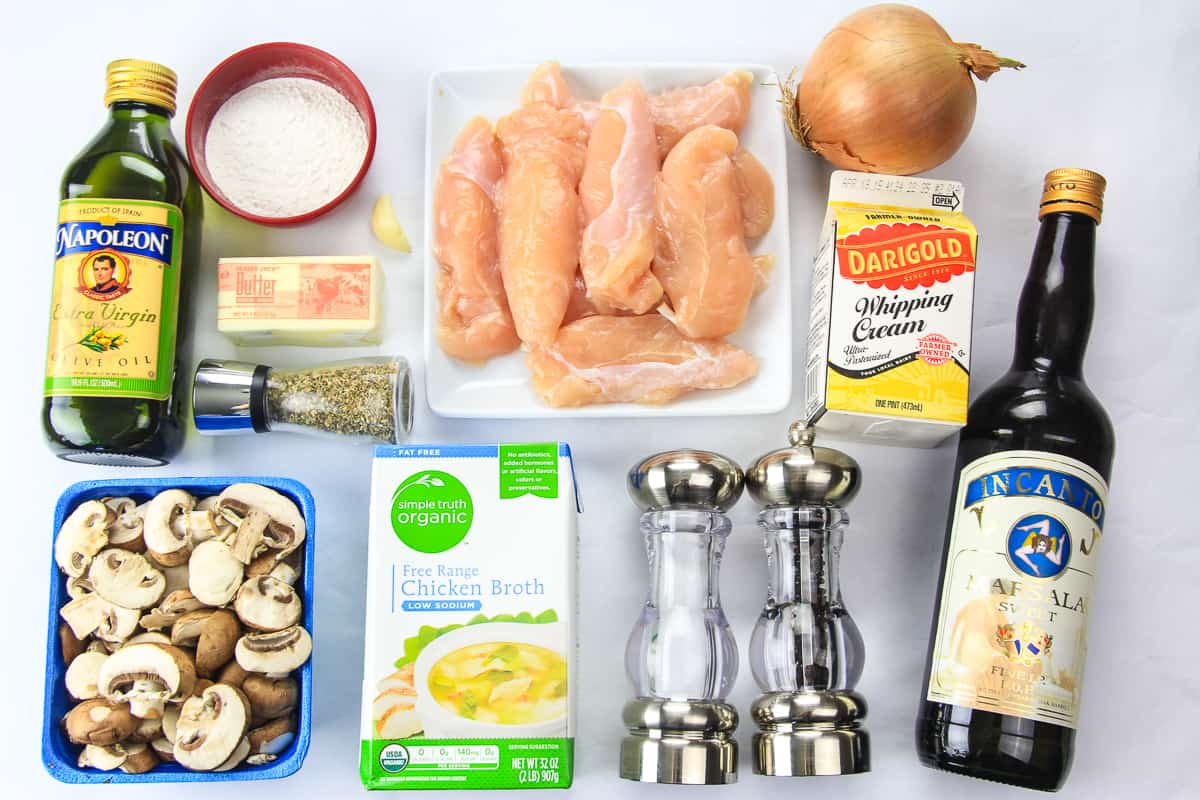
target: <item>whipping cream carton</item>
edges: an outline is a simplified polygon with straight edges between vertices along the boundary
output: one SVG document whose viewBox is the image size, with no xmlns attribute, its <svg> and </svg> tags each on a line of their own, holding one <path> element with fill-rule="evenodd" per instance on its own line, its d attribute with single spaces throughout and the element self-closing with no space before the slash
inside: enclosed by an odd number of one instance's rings
<svg viewBox="0 0 1200 800">
<path fill-rule="evenodd" d="M 572 783 L 576 682 L 575 609 L 576 592 L 577 500 L 570 448 L 561 442 L 528 444 L 383 446 L 375 449 L 370 506 L 365 654 L 361 725 L 360 776 L 367 789 L 447 789 L 566 788 Z"/>
<path fill-rule="evenodd" d="M 964 185 L 953 181 L 837 171 L 832 174 L 828 208 L 813 269 L 805 387 L 805 416 L 810 424 L 839 435 L 885 443 L 931 447 L 959 430 L 965 423 L 967 414 L 977 233 L 963 212 Z"/>
</svg>

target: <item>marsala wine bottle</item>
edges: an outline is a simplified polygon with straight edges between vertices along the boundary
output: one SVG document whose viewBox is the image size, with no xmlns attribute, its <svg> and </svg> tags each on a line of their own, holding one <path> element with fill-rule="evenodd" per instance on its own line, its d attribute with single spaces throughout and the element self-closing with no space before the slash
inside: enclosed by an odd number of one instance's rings
<svg viewBox="0 0 1200 800">
<path fill-rule="evenodd" d="M 956 473 L 922 700 L 916 724 L 916 744 L 921 761 L 932 768 L 1050 792 L 1063 786 L 1071 764 L 1086 651 L 1087 622 L 1102 534 L 1115 437 L 1109 417 L 1083 381 L 1082 367 L 1093 314 L 1093 255 L 1105 184 L 1101 175 L 1082 169 L 1056 169 L 1047 174 L 1039 212 L 1040 230 L 1018 308 L 1014 359 L 1008 372 L 974 401 L 958 443 Z"/>
<path fill-rule="evenodd" d="M 203 208 L 201 190 L 169 126 L 175 110 L 176 76 L 171 69 L 152 62 L 124 58 L 107 65 L 105 99 L 110 115 L 102 129 L 66 169 L 61 186 L 42 415 L 43 428 L 52 451 L 64 459 L 88 463 L 147 466 L 166 464 L 181 449 L 183 432 L 176 335 L 187 332 L 187 294 L 199 250 Z"/>
</svg>

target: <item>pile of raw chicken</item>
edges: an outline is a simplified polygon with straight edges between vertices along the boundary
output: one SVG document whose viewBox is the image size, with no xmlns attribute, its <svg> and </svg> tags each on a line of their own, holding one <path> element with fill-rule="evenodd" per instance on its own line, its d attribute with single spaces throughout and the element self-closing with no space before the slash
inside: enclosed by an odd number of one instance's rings
<svg viewBox="0 0 1200 800">
<path fill-rule="evenodd" d="M 621 402 L 666 403 L 691 390 L 730 388 L 757 372 L 757 358 L 723 339 L 744 324 L 753 296 L 765 285 L 772 258 L 751 256 L 746 242 L 767 232 L 774 214 L 774 186 L 767 171 L 737 140 L 749 113 L 751 74 L 737 71 L 707 84 L 649 95 L 636 80 L 627 80 L 594 102 L 574 98 L 556 61 L 537 67 L 522 92 L 521 106 L 493 125 L 479 116 L 466 124 L 440 168 L 435 189 L 434 252 L 441 266 L 437 282 L 439 344 L 451 358 L 477 363 L 524 347 L 534 390 L 550 406 Z"/>
</svg>

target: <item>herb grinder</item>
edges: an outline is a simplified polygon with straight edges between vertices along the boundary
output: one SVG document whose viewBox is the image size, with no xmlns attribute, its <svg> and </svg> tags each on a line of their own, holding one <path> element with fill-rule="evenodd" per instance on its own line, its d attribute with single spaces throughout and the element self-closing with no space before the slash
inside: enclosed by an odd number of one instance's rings
<svg viewBox="0 0 1200 800">
<path fill-rule="evenodd" d="M 627 489 L 642 512 L 640 527 L 646 541 L 650 581 L 647 601 L 626 645 L 626 669 L 638 695 L 622 709 L 628 732 L 621 745 L 620 774 L 624 779 L 665 784 L 728 784 L 736 781 L 737 743 L 732 737 L 738 721 L 736 710 L 725 699 L 737 676 L 737 644 L 721 607 L 718 588 L 720 559 L 731 525 L 724 513 L 741 498 L 744 473 L 734 461 L 715 453 L 693 450 L 674 450 L 647 457 L 629 471 Z"/>
<path fill-rule="evenodd" d="M 848 517 L 844 509 L 860 489 L 861 474 L 858 462 L 839 450 L 813 446 L 814 431 L 798 422 L 789 428 L 790 447 L 767 453 L 752 464 L 746 474 L 746 488 L 762 509 L 757 518 L 763 531 L 768 568 L 767 601 L 753 631 L 750 648 L 752 673 L 763 694 L 755 700 L 750 713 L 761 730 L 753 736 L 755 773 L 771 776 L 845 775 L 869 771 L 869 738 L 861 723 L 867 711 L 864 699 L 854 691 L 863 669 L 864 647 L 859 631 L 843 604 L 838 574 L 838 558 Z"/>
</svg>

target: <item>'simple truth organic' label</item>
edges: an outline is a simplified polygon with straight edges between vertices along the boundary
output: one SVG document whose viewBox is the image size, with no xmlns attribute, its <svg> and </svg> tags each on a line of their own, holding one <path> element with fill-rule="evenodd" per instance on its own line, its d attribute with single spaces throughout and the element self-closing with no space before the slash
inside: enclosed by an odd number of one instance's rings
<svg viewBox="0 0 1200 800">
<path fill-rule="evenodd" d="M 1075 728 L 1087 648 L 1087 622 L 1105 514 L 1107 484 L 1092 468 L 1065 456 L 1033 451 L 1010 451 L 983 457 L 964 467 L 956 498 L 927 698 L 931 701 L 966 706 Z"/>
<path fill-rule="evenodd" d="M 836 433 L 932 445 L 958 429 L 966 419 L 976 239 L 975 229 L 962 212 L 963 186 L 957 182 L 839 172 L 833 174 L 823 239 L 814 262 L 805 391 L 807 420 Z"/>
<path fill-rule="evenodd" d="M 60 204 L 50 316 L 49 343 L 44 390 L 46 396 L 102 396 L 165 400 L 170 394 L 173 374 L 182 236 L 182 215 L 176 206 L 148 201 L 115 200 L 65 200 Z"/>
</svg>

